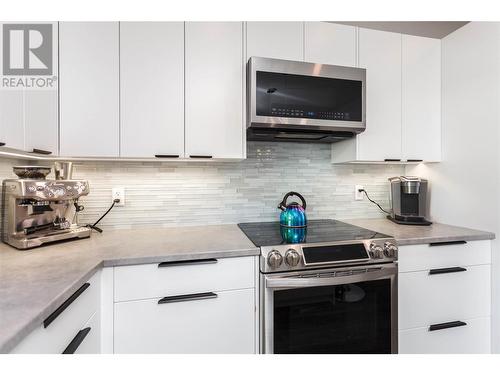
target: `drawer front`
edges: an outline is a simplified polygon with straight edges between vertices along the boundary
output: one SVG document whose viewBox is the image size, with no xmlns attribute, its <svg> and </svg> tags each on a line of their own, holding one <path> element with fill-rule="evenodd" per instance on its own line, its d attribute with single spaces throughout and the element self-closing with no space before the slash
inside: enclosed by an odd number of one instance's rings
<svg viewBox="0 0 500 375">
<path fill-rule="evenodd" d="M 57 353 L 62 353 L 82 327 L 100 307 L 100 270 L 87 282 L 91 285 L 85 290 L 45 328 L 43 324 L 28 336 L 19 344 L 13 349 L 12 353 Z"/>
<path fill-rule="evenodd" d="M 399 272 L 404 272 L 425 270 L 435 268 L 443 268 L 447 267 L 486 264 L 491 264 L 491 244 L 489 240 L 484 241 L 471 241 L 464 244 L 459 243 L 455 244 L 435 246 L 431 246 L 428 244 L 399 246 L 398 261 Z"/>
<path fill-rule="evenodd" d="M 235 289 L 253 288 L 255 283 L 254 264 L 254 257 L 241 257 L 235 258 L 212 259 L 201 262 L 188 263 L 182 262 L 178 263 L 174 262 L 162 264 L 148 264 L 144 265 L 115 267 L 114 274 L 114 301 L 124 301 L 153 298 L 157 298 L 169 295 L 176 295 L 210 291 L 217 291 Z"/>
<path fill-rule="evenodd" d="M 81 329 L 84 330 L 90 328 L 90 330 L 78 347 L 75 352 L 75 354 L 98 354 L 101 352 L 100 337 L 100 315 L 97 311 Z"/>
<path fill-rule="evenodd" d="M 428 327 L 413 329 L 399 331 L 399 354 L 483 354 L 491 352 L 490 341 L 490 317 L 477 318 L 479 319 L 464 320 L 465 325 L 441 330 L 429 331 Z"/>
<path fill-rule="evenodd" d="M 216 298 L 185 301 L 159 304 L 157 299 L 124 302 L 116 303 L 114 309 L 114 353 L 254 353 L 255 311 L 253 289 L 218 292 Z"/>
<path fill-rule="evenodd" d="M 462 267 L 465 271 L 447 273 L 458 269 L 436 269 L 435 272 L 447 272 L 430 275 L 429 271 L 424 271 L 405 273 L 399 273 L 398 280 L 399 330 L 418 327 L 428 327 L 429 325 L 443 322 L 481 317 L 490 315 L 491 296 L 490 265 Z"/>
</svg>

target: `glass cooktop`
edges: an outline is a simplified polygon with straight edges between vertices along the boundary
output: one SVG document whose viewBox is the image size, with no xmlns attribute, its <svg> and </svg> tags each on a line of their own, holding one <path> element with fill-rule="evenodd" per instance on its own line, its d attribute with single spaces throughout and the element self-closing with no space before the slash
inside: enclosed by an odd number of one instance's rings
<svg viewBox="0 0 500 375">
<path fill-rule="evenodd" d="M 361 240 L 392 237 L 387 235 L 356 226 L 343 222 L 335 220 L 326 219 L 324 220 L 309 220 L 306 228 L 301 235 L 301 240 L 296 242 L 303 243 L 313 243 L 343 241 L 356 240 Z M 256 222 L 252 223 L 242 223 L 238 224 L 239 227 L 254 244 L 256 247 L 269 246 L 274 246 L 289 243 L 283 239 L 281 229 L 279 222 Z"/>
</svg>

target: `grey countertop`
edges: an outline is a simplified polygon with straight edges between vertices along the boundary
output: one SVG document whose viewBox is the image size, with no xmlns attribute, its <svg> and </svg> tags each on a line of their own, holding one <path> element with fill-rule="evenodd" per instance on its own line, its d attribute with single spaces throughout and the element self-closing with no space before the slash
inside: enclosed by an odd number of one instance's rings
<svg viewBox="0 0 500 375">
<path fill-rule="evenodd" d="M 496 238 L 494 233 L 437 223 L 433 223 L 431 226 L 400 225 L 392 222 L 384 218 L 380 219 L 358 219 L 344 220 L 345 222 L 368 229 L 392 236 L 396 239 L 399 245 L 423 244 L 436 242 L 459 241 L 489 240 Z"/>
<path fill-rule="evenodd" d="M 21 340 L 41 324 L 43 320 L 90 278 L 101 266 L 116 266 L 192 259 L 249 256 L 260 255 L 260 250 L 253 245 L 235 224 L 191 227 L 119 230 L 106 230 L 101 234 L 93 232 L 91 238 L 56 244 L 24 251 L 19 251 L 5 244 L 0 244 L 0 353 L 8 352 Z"/>
<path fill-rule="evenodd" d="M 107 230 L 102 234 L 94 233 L 90 239 L 86 239 L 62 243 L 25 251 L 19 251 L 0 243 L 0 353 L 9 351 L 35 328 L 99 269 L 104 266 L 115 266 L 218 257 L 254 256 L 261 253 L 235 225 L 213 225 L 208 226 L 144 229 L 116 230 Z M 460 240 L 473 240 L 494 239 L 493 233 L 479 231 L 436 223 L 429 227 L 403 226 L 395 224 L 385 219 L 355 219 L 345 221 L 358 226 L 394 236 L 400 245 L 416 244 Z"/>
</svg>

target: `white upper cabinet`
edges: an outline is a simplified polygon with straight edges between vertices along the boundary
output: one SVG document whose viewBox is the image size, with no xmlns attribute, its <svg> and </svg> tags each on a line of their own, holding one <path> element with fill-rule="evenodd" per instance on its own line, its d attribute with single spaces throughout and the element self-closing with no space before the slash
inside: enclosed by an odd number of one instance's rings
<svg viewBox="0 0 500 375">
<path fill-rule="evenodd" d="M 358 160 L 375 160 L 382 161 L 388 159 L 401 159 L 401 34 L 367 29 L 359 29 L 359 67 L 366 69 L 366 130 L 358 136 Z"/>
<path fill-rule="evenodd" d="M 324 22 L 305 22 L 305 33 L 304 37 L 305 55 L 305 61 L 315 63 L 356 67 L 357 65 L 357 32 L 356 27 Z"/>
<path fill-rule="evenodd" d="M 23 115 L 24 109 L 24 94 L 23 90 L 14 90 L 0 89 L 0 142 L 9 148 L 22 149 L 24 148 L 24 119 Z"/>
<path fill-rule="evenodd" d="M 300 61 L 304 60 L 304 22 L 247 22 L 246 32 L 247 36 L 246 41 L 246 55 L 247 59 L 253 56 Z"/>
<path fill-rule="evenodd" d="M 119 157 L 119 22 L 61 22 L 60 27 L 60 150 L 61 156 L 100 157 Z"/>
<path fill-rule="evenodd" d="M 30 91 L 26 90 L 25 93 L 25 151 L 48 155 L 57 156 L 58 152 L 58 95 L 57 90 Z"/>
<path fill-rule="evenodd" d="M 120 157 L 184 157 L 184 22 L 120 22 L 120 106 L 121 112 Z"/>
<path fill-rule="evenodd" d="M 243 101 L 244 80 L 243 43 L 243 22 L 186 22 L 185 28 L 185 115 L 186 157 L 195 158 L 244 158 L 244 142 Z"/>
<path fill-rule="evenodd" d="M 403 35 L 402 46 L 402 148 L 404 160 L 414 159 L 428 161 L 441 161 L 441 41 L 437 39 Z"/>
</svg>

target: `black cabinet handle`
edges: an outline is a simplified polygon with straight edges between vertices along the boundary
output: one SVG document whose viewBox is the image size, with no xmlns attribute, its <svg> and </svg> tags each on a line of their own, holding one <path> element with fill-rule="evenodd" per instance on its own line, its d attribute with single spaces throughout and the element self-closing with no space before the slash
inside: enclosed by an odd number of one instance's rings
<svg viewBox="0 0 500 375">
<path fill-rule="evenodd" d="M 423 162 L 423 159 L 408 159 L 405 161 L 410 162 Z"/>
<path fill-rule="evenodd" d="M 429 246 L 438 246 L 455 245 L 465 244 L 468 242 L 466 241 L 446 241 L 444 242 L 439 242 L 429 243 Z"/>
<path fill-rule="evenodd" d="M 179 155 L 171 154 L 154 154 L 155 158 L 179 158 Z"/>
<path fill-rule="evenodd" d="M 434 331 L 452 328 L 456 327 L 465 326 L 468 324 L 462 321 L 451 321 L 453 322 L 449 322 L 443 323 L 430 325 L 429 327 L 429 331 Z"/>
<path fill-rule="evenodd" d="M 32 152 L 33 153 L 45 155 L 49 155 L 53 153 L 51 151 L 41 150 L 43 149 L 38 149 L 34 148 Z"/>
<path fill-rule="evenodd" d="M 190 265 L 211 264 L 215 264 L 219 261 L 218 260 L 214 258 L 211 258 L 207 259 L 201 259 L 187 260 L 168 262 L 163 262 L 158 264 L 158 268 L 170 267 L 179 266 Z"/>
<path fill-rule="evenodd" d="M 400 159 L 387 158 L 383 160 L 386 162 L 399 162 L 402 160 Z"/>
<path fill-rule="evenodd" d="M 0 142 L 0 146 L 5 146 L 6 144 L 4 142 Z"/>
<path fill-rule="evenodd" d="M 75 352 L 88 334 L 92 328 L 88 327 L 79 331 L 77 334 L 66 348 L 62 353 L 63 354 L 74 354 Z"/>
<path fill-rule="evenodd" d="M 429 275 L 433 275 L 451 273 L 462 272 L 467 271 L 467 269 L 462 267 L 450 267 L 448 268 L 432 269 L 429 271 Z"/>
<path fill-rule="evenodd" d="M 180 302 L 192 301 L 209 299 L 213 299 L 218 297 L 219 296 L 215 293 L 211 292 L 208 292 L 204 293 L 200 293 L 184 295 L 181 295 L 165 297 L 159 300 L 158 303 L 159 304 L 173 303 Z"/>
<path fill-rule="evenodd" d="M 72 295 L 48 317 L 43 321 L 44 328 L 47 328 L 64 310 L 82 294 L 90 285 L 90 283 L 85 283 Z"/>
<path fill-rule="evenodd" d="M 188 157 L 192 158 L 207 159 L 209 159 L 213 157 L 210 155 L 191 155 Z"/>
</svg>

